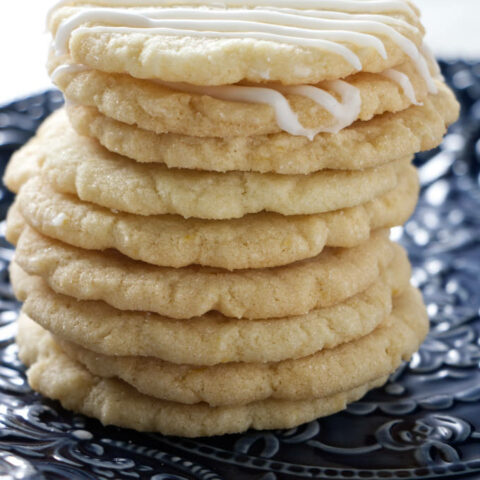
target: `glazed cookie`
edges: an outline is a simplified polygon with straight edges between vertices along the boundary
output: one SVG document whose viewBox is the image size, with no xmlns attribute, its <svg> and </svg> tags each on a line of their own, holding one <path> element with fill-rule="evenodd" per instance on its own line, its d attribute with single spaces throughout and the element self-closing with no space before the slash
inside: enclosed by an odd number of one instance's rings
<svg viewBox="0 0 480 480">
<path fill-rule="evenodd" d="M 254 86 L 195 87 L 172 83 L 160 84 L 152 81 L 135 79 L 127 75 L 113 75 L 94 70 L 61 70 L 52 77 L 56 85 L 64 92 L 66 99 L 74 105 L 94 106 L 106 117 L 159 134 L 170 133 L 199 137 L 222 137 L 264 135 L 285 131 L 293 135 L 302 135 L 312 138 L 319 133 L 337 133 L 358 120 L 365 121 L 386 112 L 398 112 L 426 100 L 428 91 L 425 81 L 411 62 L 379 74 L 360 73 L 339 83 L 329 82 L 308 87 Z M 241 101 L 242 93 L 246 98 L 253 91 L 273 100 L 271 104 Z M 438 80 L 437 89 L 441 86 Z"/>
<path fill-rule="evenodd" d="M 133 259 L 160 266 L 166 266 L 178 268 L 194 264 L 229 269 L 265 268 L 284 265 L 319 255 L 324 247 L 354 247 L 367 240 L 373 230 L 403 224 L 414 210 L 418 197 L 418 176 L 414 167 L 410 166 L 396 189 L 363 205 L 329 213 L 307 216 L 286 217 L 281 215 L 264 213 L 247 216 L 237 220 L 215 221 L 192 219 L 186 220 L 178 216 L 162 216 L 144 217 L 118 212 L 82 202 L 72 196 L 57 193 L 40 177 L 33 178 L 23 186 L 18 197 L 18 205 L 10 214 L 7 231 L 8 238 L 13 243 L 17 242 L 19 225 L 23 222 L 14 215 L 22 215 L 29 224 L 42 234 L 80 248 L 95 250 L 115 249 Z"/>
<path fill-rule="evenodd" d="M 126 73 L 134 77 L 203 85 L 226 85 L 246 81 L 255 83 L 278 82 L 287 85 L 315 84 L 321 81 L 344 78 L 359 71 L 378 73 L 412 59 L 420 72 L 428 82 L 432 82 L 422 50 L 424 31 L 420 23 L 418 11 L 411 5 L 402 0 L 374 2 L 362 2 L 335 4 L 334 9 L 329 1 L 295 1 L 283 2 L 280 9 L 274 1 L 227 2 L 226 8 L 213 1 L 201 2 L 201 9 L 198 2 L 151 2 L 145 3 L 139 8 L 119 9 L 123 3 L 108 2 L 109 9 L 99 9 L 86 4 L 56 8 L 50 16 L 49 27 L 55 41 L 55 49 L 60 61 L 68 62 L 68 54 L 74 63 L 110 73 Z M 184 8 L 170 8 L 183 3 Z"/>
<path fill-rule="evenodd" d="M 446 86 L 441 86 L 437 95 L 430 95 L 421 106 L 415 106 L 398 113 L 378 116 L 367 122 L 358 122 L 336 134 L 318 134 L 313 141 L 303 137 L 284 133 L 251 137 L 199 138 L 168 134 L 161 135 L 116 121 L 101 114 L 95 108 L 71 105 L 67 109 L 72 124 L 80 134 L 96 138 L 109 150 L 144 163 L 162 163 L 172 168 L 198 169 L 221 172 L 237 170 L 241 171 L 270 172 L 284 174 L 307 174 L 324 169 L 359 170 L 378 166 L 423 150 L 428 150 L 439 145 L 448 125 L 458 118 L 459 106 L 452 93 Z"/>
<path fill-rule="evenodd" d="M 154 358 L 109 356 L 101 355 L 68 342 L 61 341 L 57 342 L 70 357 L 86 366 L 92 374 L 105 378 L 120 378 L 144 394 L 165 400 L 190 404 L 204 402 L 212 406 L 243 404 L 269 399 L 288 400 L 304 400 L 329 396 L 354 388 L 394 371 L 402 361 L 408 359 L 418 349 L 428 330 L 428 319 L 425 309 L 421 310 L 421 300 L 414 298 L 413 291 L 405 293 L 411 300 L 415 299 L 418 308 L 417 317 L 406 325 L 405 319 L 397 318 L 397 309 L 394 301 L 393 314 L 372 333 L 332 349 L 327 349 L 308 357 L 276 363 L 230 363 L 202 369 L 190 366 L 167 363 Z M 27 331 L 34 322 L 30 320 L 24 327 Z"/>
<path fill-rule="evenodd" d="M 142 356 L 155 357 L 171 363 L 203 366 L 234 362 L 263 363 L 303 357 L 355 340 L 369 334 L 389 316 L 392 308 L 392 297 L 400 294 L 408 287 L 410 268 L 405 256 L 399 253 L 391 267 L 367 289 L 353 297 L 331 307 L 314 310 L 306 315 L 264 320 L 242 320 L 227 318 L 213 312 L 190 320 L 175 320 L 149 313 L 117 310 L 102 302 L 82 301 L 55 293 L 38 277 L 28 276 L 15 262 L 11 268 L 12 283 L 17 297 L 25 301 L 24 311 L 39 324 L 62 339 L 73 342 L 98 353 L 116 356 Z"/>
<path fill-rule="evenodd" d="M 70 126 L 64 112 L 52 116 L 44 125 L 39 134 L 26 148 L 25 154 L 34 156 L 42 174 L 58 192 L 76 195 L 82 200 L 109 208 L 140 215 L 177 214 L 187 218 L 223 219 L 238 218 L 251 213 L 267 211 L 288 215 L 320 213 L 355 206 L 393 189 L 410 162 L 410 158 L 402 159 L 383 166 L 362 171 L 322 171 L 309 176 L 301 175 L 292 176 L 241 172 L 218 173 L 187 170 L 171 170 L 162 165 L 148 165 L 140 164 L 110 152 L 91 139 L 78 135 Z M 14 169 L 17 163 L 32 162 L 31 158 L 24 160 L 20 149 L 8 169 Z"/>
<path fill-rule="evenodd" d="M 364 290 L 377 279 L 381 271 L 389 265 L 399 247 L 389 241 L 388 232 L 378 231 L 367 242 L 350 249 L 326 249 L 317 257 L 281 267 L 266 269 L 242 270 L 230 272 L 224 270 L 194 266 L 177 269 L 155 266 L 136 261 L 112 251 L 101 252 L 79 249 L 41 235 L 29 227 L 24 230 L 17 245 L 16 258 L 20 266 L 32 275 L 40 275 L 56 292 L 85 300 L 103 300 L 118 309 L 153 312 L 173 318 L 183 319 L 201 315 L 214 309 L 229 317 L 242 318 L 267 318 L 306 314 L 315 308 L 333 305 Z"/>
</svg>

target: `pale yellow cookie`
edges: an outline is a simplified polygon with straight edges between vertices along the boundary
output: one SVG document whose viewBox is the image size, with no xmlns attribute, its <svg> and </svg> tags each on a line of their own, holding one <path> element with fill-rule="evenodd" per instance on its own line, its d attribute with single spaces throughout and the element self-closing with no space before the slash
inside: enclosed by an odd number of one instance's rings
<svg viewBox="0 0 480 480">
<path fill-rule="evenodd" d="M 192 437 L 239 432 L 250 428 L 259 429 L 290 428 L 323 415 L 329 415 L 344 408 L 348 402 L 359 399 L 368 389 L 384 384 L 386 377 L 375 380 L 369 384 L 328 397 L 299 401 L 277 400 L 273 399 L 250 403 L 242 406 L 211 407 L 204 403 L 188 405 L 156 399 L 143 394 L 120 380 L 97 377 L 65 354 L 46 331 L 36 331 L 32 336 L 21 334 L 19 338 L 20 357 L 29 365 L 28 377 L 31 387 L 46 396 L 60 401 L 64 407 L 99 419 L 105 424 L 110 424 L 147 431 L 158 431 L 164 434 L 179 435 Z M 395 323 L 403 326 L 400 336 L 409 342 L 404 358 L 408 359 L 409 353 L 418 347 L 426 332 L 427 321 L 420 295 L 413 288 L 396 302 Z M 392 345 L 399 341 L 391 339 Z M 368 357 L 370 352 L 361 352 Z"/>
<path fill-rule="evenodd" d="M 269 400 L 243 406 L 221 407 L 211 407 L 206 404 L 188 405 L 160 400 L 142 394 L 124 382 L 114 379 L 104 379 L 92 375 L 85 367 L 69 358 L 45 330 L 33 337 L 21 337 L 19 345 L 20 357 L 30 367 L 27 373 L 29 383 L 32 388 L 46 397 L 60 401 L 63 407 L 98 419 L 105 425 L 112 425 L 144 431 L 155 431 L 167 435 L 190 437 L 208 436 L 242 432 L 251 428 L 258 429 L 291 428 L 319 417 L 335 413 L 345 408 L 348 403 L 358 400 L 370 390 L 385 383 L 387 378 L 382 378 L 348 392 L 343 392 L 329 398 L 293 402 L 289 401 Z"/>
<path fill-rule="evenodd" d="M 186 365 L 177 365 L 160 361 L 156 358 L 105 356 L 80 347 L 70 342 L 57 341 L 70 357 L 86 366 L 91 373 L 106 378 L 120 378 L 144 394 L 165 400 L 190 404 L 205 402 L 212 406 L 243 404 L 269 399 L 288 400 L 304 400 L 329 396 L 354 388 L 394 371 L 403 360 L 407 360 L 418 349 L 428 330 L 428 317 L 425 309 L 421 310 L 419 299 L 417 318 L 409 325 L 396 316 L 395 299 L 392 317 L 388 318 L 372 333 L 332 349 L 327 349 L 305 358 L 265 364 L 251 363 L 232 363 L 200 369 Z M 24 328 L 28 330 L 35 323 L 30 320 Z M 414 298 L 410 291 L 409 298 Z"/>
<path fill-rule="evenodd" d="M 7 234 L 10 242 L 17 243 L 19 225 L 24 222 L 16 217 L 22 214 L 28 223 L 42 234 L 80 248 L 96 250 L 116 249 L 128 257 L 155 265 L 179 268 L 193 264 L 230 269 L 264 268 L 284 265 L 319 255 L 324 247 L 354 247 L 367 240 L 373 230 L 403 224 L 414 210 L 418 197 L 419 183 L 415 168 L 410 166 L 396 189 L 366 204 L 325 214 L 289 217 L 265 213 L 247 216 L 237 220 L 215 221 L 192 219 L 186 220 L 178 216 L 160 216 L 144 217 L 118 212 L 82 202 L 72 196 L 57 193 L 39 177 L 33 178 L 23 186 L 18 197 L 18 206 L 12 207 L 7 224 Z"/>
<path fill-rule="evenodd" d="M 29 276 L 14 262 L 11 267 L 11 278 L 15 293 L 20 300 L 25 301 L 24 311 L 41 325 L 62 338 L 79 344 L 91 350 L 108 355 L 143 356 L 153 356 L 176 364 L 205 365 L 232 362 L 270 362 L 307 356 L 326 348 L 331 348 L 370 333 L 390 314 L 392 297 L 402 293 L 408 284 L 410 275 L 410 267 L 405 253 L 398 248 L 396 258 L 368 288 L 352 297 L 330 307 L 315 309 L 305 315 L 271 319 L 253 320 L 228 318 L 213 312 L 187 320 L 176 320 L 149 313 L 117 310 L 100 301 L 80 301 L 74 298 L 54 293 L 40 277 Z"/>
<path fill-rule="evenodd" d="M 24 218 L 19 207 L 18 197 L 17 196 L 7 212 L 5 234 L 5 239 L 13 245 L 17 245 L 18 240 L 26 225 L 25 219 Z"/>
<path fill-rule="evenodd" d="M 118 309 L 154 312 L 169 317 L 183 319 L 201 315 L 211 310 L 216 310 L 229 317 L 242 318 L 268 318 L 305 314 L 315 308 L 333 305 L 364 290 L 377 279 L 381 271 L 389 265 L 399 247 L 388 241 L 388 232 L 378 231 L 366 242 L 351 249 L 326 249 L 317 257 L 281 267 L 266 269 L 242 270 L 230 272 L 224 270 L 194 266 L 177 269 L 155 266 L 136 261 L 112 251 L 101 252 L 79 249 L 41 235 L 29 227 L 24 230 L 17 245 L 16 258 L 20 266 L 32 275 L 40 275 L 57 292 L 84 300 L 103 300 Z"/>
<path fill-rule="evenodd" d="M 305 137 L 295 136 L 284 133 L 251 137 L 199 138 L 168 134 L 161 135 L 116 121 L 101 114 L 95 108 L 69 105 L 67 109 L 72 125 L 82 134 L 96 138 L 109 150 L 144 163 L 162 163 L 172 168 L 198 169 L 222 172 L 236 170 L 240 171 L 273 172 L 283 174 L 306 174 L 325 169 L 339 169 L 356 170 L 378 166 L 423 150 L 428 150 L 439 145 L 446 131 L 446 127 L 458 118 L 459 106 L 452 93 L 446 86 L 442 86 L 438 94 L 429 96 L 422 106 L 415 106 L 398 113 L 381 115 L 368 122 L 358 122 L 336 134 L 318 134 L 312 142 Z"/>
<path fill-rule="evenodd" d="M 285 175 L 238 172 L 223 173 L 168 169 L 164 165 L 141 164 L 109 152 L 92 139 L 78 135 L 71 127 L 63 111 L 47 120 L 37 136 L 25 149 L 18 151 L 8 169 L 14 170 L 16 165 L 31 161 L 31 155 L 35 156 L 42 174 L 57 191 L 76 195 L 82 200 L 113 209 L 141 215 L 176 214 L 188 218 L 221 219 L 240 218 L 247 214 L 268 211 L 287 215 L 312 214 L 352 207 L 370 200 L 396 187 L 400 175 L 404 175 L 411 158 L 406 158 L 378 167 L 362 171 L 322 171 L 308 176 L 302 175 L 289 176 Z M 28 155 L 27 161 L 23 157 L 23 151 Z M 32 152 L 32 143 L 37 145 Z"/>
<path fill-rule="evenodd" d="M 6 168 L 3 180 L 5 184 L 12 192 L 16 193 L 20 190 L 21 186 L 34 176 L 38 175 L 39 171 L 39 164 L 37 142 L 31 140 L 13 154 Z M 37 132 L 37 136 L 43 129 L 43 123 Z"/>
<path fill-rule="evenodd" d="M 70 72 L 55 76 L 55 83 L 64 92 L 66 99 L 74 105 L 95 107 L 106 117 L 159 134 L 170 133 L 199 137 L 222 137 L 264 135 L 282 132 L 274 108 L 267 104 L 226 101 L 205 94 L 184 92 L 175 90 L 175 85 L 168 87 L 151 81 L 135 79 L 127 75 L 113 75 L 94 70 Z M 398 83 L 380 74 L 360 73 L 345 80 L 350 86 L 357 89 L 361 104 L 357 115 L 349 120 L 350 124 L 358 120 L 366 121 L 386 112 L 399 112 L 414 104 Z M 335 127 L 338 119 L 319 104 L 304 96 L 287 94 L 285 96 L 303 128 L 326 131 Z M 407 63 L 394 69 L 410 79 L 416 102 L 423 102 L 429 96 L 425 82 L 412 63 Z M 328 83 L 315 86 L 335 96 Z"/>
<path fill-rule="evenodd" d="M 261 9 L 264 19 L 261 23 L 242 25 L 238 31 L 247 33 L 230 33 L 227 25 L 226 37 L 217 33 L 195 35 L 184 30 L 171 35 L 149 29 L 150 19 L 143 19 L 137 15 L 152 13 L 160 19 L 165 7 L 179 3 L 178 2 L 147 2 L 158 9 L 147 11 L 129 10 L 138 16 L 132 21 L 143 28 L 127 29 L 130 19 L 123 17 L 113 24 L 95 16 L 84 17 L 67 31 L 60 32 L 56 50 L 59 55 L 68 53 L 73 62 L 106 72 L 127 73 L 134 77 L 156 79 L 200 85 L 218 85 L 233 84 L 243 81 L 258 83 L 269 81 L 287 84 L 315 84 L 323 80 L 344 78 L 361 70 L 368 72 L 380 72 L 405 62 L 410 56 L 420 55 L 424 32 L 416 9 L 404 2 L 396 2 L 397 8 L 370 8 L 359 2 L 357 8 L 343 13 L 350 21 L 355 13 L 381 13 L 385 16 L 380 21 L 370 22 L 361 32 L 344 34 L 350 29 L 349 21 L 335 24 L 340 34 L 334 33 L 333 51 L 332 43 L 319 45 L 310 41 L 321 33 L 331 41 L 332 33 L 323 33 L 326 27 L 312 24 L 316 19 L 311 14 L 301 18 L 297 15 L 277 19 L 278 12 Z M 95 10 L 88 6 L 58 7 L 50 17 L 49 28 L 55 38 L 62 23 L 83 12 Z M 301 30 L 301 40 L 292 42 L 292 37 L 297 38 L 298 34 L 285 33 L 284 24 L 294 26 L 305 18 L 311 28 Z M 252 32 L 259 27 L 262 31 L 281 28 L 280 36 L 253 38 Z M 217 7 L 206 14 L 209 20 L 215 19 L 219 3 L 209 2 L 210 7 Z M 189 16 L 203 25 L 198 9 Z M 291 2 L 286 5 L 295 8 L 299 3 Z M 233 20 L 238 20 L 238 14 L 233 13 Z M 122 4 L 108 3 L 115 8 Z M 229 13 L 222 7 L 219 12 Z M 322 9 L 318 7 L 318 14 L 322 15 Z M 295 14 L 304 14 L 302 9 Z M 243 8 L 243 2 L 236 5 Z M 188 6 L 192 2 L 182 2 Z M 276 24 L 268 28 L 266 24 Z"/>
</svg>

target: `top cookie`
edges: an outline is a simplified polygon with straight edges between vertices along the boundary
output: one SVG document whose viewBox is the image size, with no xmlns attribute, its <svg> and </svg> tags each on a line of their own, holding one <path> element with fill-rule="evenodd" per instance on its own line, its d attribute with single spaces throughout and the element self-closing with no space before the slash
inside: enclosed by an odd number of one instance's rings
<svg viewBox="0 0 480 480">
<path fill-rule="evenodd" d="M 224 0 L 179 0 L 161 1 L 89 0 L 61 2 L 51 13 L 49 23 L 58 56 L 70 55 L 75 63 L 110 73 L 127 73 L 135 77 L 203 85 L 228 85 L 246 81 L 255 83 L 278 82 L 287 85 L 311 84 L 345 77 L 360 71 L 379 73 L 411 59 L 430 83 L 431 81 L 426 61 L 421 52 L 424 32 L 419 20 L 419 12 L 407 0 L 380 0 L 373 2 L 358 0 Z"/>
</svg>

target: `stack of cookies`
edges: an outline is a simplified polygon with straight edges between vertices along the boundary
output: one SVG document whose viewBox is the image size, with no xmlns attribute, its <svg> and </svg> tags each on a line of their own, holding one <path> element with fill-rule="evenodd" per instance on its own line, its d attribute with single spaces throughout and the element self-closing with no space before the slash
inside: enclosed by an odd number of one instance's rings
<svg viewBox="0 0 480 480">
<path fill-rule="evenodd" d="M 418 176 L 410 161 L 416 152 L 436 147 L 459 109 L 423 42 L 424 33 L 416 8 L 405 0 L 259 0 L 145 0 L 65 0 L 52 10 L 48 23 L 54 39 L 49 61 L 52 78 L 66 96 L 66 107 L 45 121 L 35 138 L 13 157 L 4 180 L 18 195 L 8 217 L 8 237 L 17 247 L 10 273 L 15 292 L 24 305 L 19 321 L 18 345 L 32 388 L 72 409 L 100 419 L 103 423 L 184 436 L 214 435 L 256 429 L 287 428 L 339 411 L 385 381 L 392 372 L 415 352 L 427 333 L 428 321 L 420 294 L 409 284 L 410 266 L 404 250 L 389 240 L 389 228 L 403 224 L 414 210 L 419 190 Z"/>
</svg>

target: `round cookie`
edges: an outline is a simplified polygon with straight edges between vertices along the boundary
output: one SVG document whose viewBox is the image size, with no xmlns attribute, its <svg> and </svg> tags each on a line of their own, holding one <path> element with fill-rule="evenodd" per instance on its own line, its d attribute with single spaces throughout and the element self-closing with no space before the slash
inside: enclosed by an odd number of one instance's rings
<svg viewBox="0 0 480 480">
<path fill-rule="evenodd" d="M 328 398 L 295 402 L 271 400 L 251 404 L 244 406 L 222 407 L 210 407 L 205 404 L 187 405 L 159 400 L 142 394 L 127 384 L 118 380 L 95 377 L 82 365 L 70 359 L 60 348 L 46 331 L 42 331 L 33 336 L 20 337 L 19 346 L 20 358 L 30 367 L 27 373 L 29 383 L 32 388 L 46 397 L 60 401 L 63 407 L 98 419 L 105 425 L 112 425 L 144 431 L 155 431 L 167 435 L 176 435 L 186 437 L 200 437 L 242 432 L 251 428 L 258 429 L 291 428 L 319 417 L 329 415 L 344 409 L 348 403 L 358 400 L 369 390 L 385 383 L 387 378 L 382 378 L 348 392 L 343 392 Z"/>
<path fill-rule="evenodd" d="M 57 292 L 84 300 L 103 300 L 118 309 L 153 312 L 173 318 L 182 319 L 203 315 L 213 309 L 229 317 L 238 318 L 270 318 L 304 314 L 316 308 L 334 305 L 364 290 L 377 279 L 381 271 L 389 265 L 399 247 L 389 241 L 387 231 L 375 232 L 368 241 L 351 249 L 326 249 L 317 257 L 281 267 L 266 269 L 242 270 L 230 272 L 218 269 L 194 266 L 177 269 L 155 266 L 136 261 L 112 251 L 101 252 L 79 249 L 46 237 L 27 227 L 22 234 L 17 245 L 16 260 L 29 274 L 41 276 Z"/>
<path fill-rule="evenodd" d="M 297 1 L 283 3 L 282 7 L 295 8 L 293 16 L 288 10 L 278 9 L 274 2 L 236 2 L 241 9 L 218 8 L 218 3 L 210 2 L 208 11 L 193 7 L 193 11 L 164 9 L 170 4 L 149 2 L 155 9 L 103 10 L 101 17 L 95 13 L 100 10 L 90 6 L 61 7 L 52 11 L 49 21 L 49 28 L 54 38 L 57 55 L 66 63 L 68 53 L 75 63 L 110 73 L 126 73 L 134 77 L 203 85 L 227 85 L 245 81 L 262 84 L 266 79 L 288 85 L 315 84 L 321 81 L 347 77 L 361 70 L 376 73 L 401 64 L 411 57 L 420 63 L 423 58 L 420 51 L 423 41 L 424 31 L 420 23 L 418 11 L 405 1 L 395 0 L 370 6 L 368 2 L 355 2 L 355 8 L 335 7 L 336 12 L 326 12 L 318 2 L 308 2 L 307 13 Z M 175 30 L 179 25 L 177 20 L 186 15 L 194 22 L 181 23 L 186 29 Z M 365 13 L 382 15 L 370 17 L 368 22 L 357 22 Z M 116 14 L 118 27 L 105 19 L 109 19 Z M 218 19 L 231 16 L 234 22 L 224 22 Z M 174 30 L 154 29 L 172 25 Z M 312 15 L 311 8 L 318 10 Z"/>
<path fill-rule="evenodd" d="M 127 75 L 114 75 L 94 70 L 60 72 L 53 76 L 54 83 L 63 91 L 67 101 L 75 105 L 94 107 L 109 118 L 159 134 L 170 133 L 198 137 L 237 137 L 274 134 L 284 131 L 293 132 L 287 125 L 278 120 L 276 110 L 268 104 L 221 100 L 223 95 L 238 91 L 238 87 L 198 88 L 174 84 L 160 84 L 151 81 L 135 79 Z M 321 104 L 303 95 L 283 92 L 281 87 L 266 85 L 264 95 L 272 94 L 284 96 L 293 114 L 304 129 L 314 132 L 328 132 L 335 133 L 359 120 L 366 121 L 386 112 L 398 112 L 426 100 L 429 92 L 424 80 L 410 61 L 395 68 L 396 75 L 405 75 L 412 89 L 407 94 L 399 83 L 385 75 L 361 73 L 344 80 L 351 96 L 339 105 L 339 115 L 332 114 Z M 315 86 L 315 93 L 325 92 L 335 100 L 338 96 L 328 83 Z"/>
<path fill-rule="evenodd" d="M 191 404 L 204 402 L 212 406 L 243 404 L 269 399 L 296 401 L 330 396 L 359 386 L 394 371 L 402 361 L 408 359 L 418 348 L 428 330 L 428 317 L 425 309 L 421 310 L 421 299 L 414 296 L 412 286 L 404 295 L 417 306 L 418 312 L 411 325 L 398 316 L 395 298 L 392 315 L 370 334 L 332 349 L 325 349 L 308 357 L 276 363 L 261 364 L 255 363 L 230 363 L 202 369 L 186 365 L 177 365 L 160 361 L 154 358 L 109 356 L 101 355 L 68 342 L 57 340 L 62 349 L 73 359 L 83 364 L 92 374 L 105 378 L 119 378 L 131 385 L 143 394 L 170 401 Z"/>
<path fill-rule="evenodd" d="M 400 175 L 404 175 L 411 158 L 401 159 L 386 165 L 362 171 L 322 171 L 308 176 L 302 175 L 292 176 L 243 172 L 218 173 L 188 170 L 172 170 L 157 164 L 140 164 L 110 152 L 91 139 L 79 135 L 71 128 L 64 112 L 48 119 L 35 141 L 37 146 L 34 152 L 42 174 L 58 192 L 76 195 L 82 200 L 109 208 L 140 215 L 178 214 L 186 218 L 223 219 L 240 218 L 247 214 L 268 211 L 287 215 L 312 214 L 352 207 L 370 200 L 396 187 Z"/>
<path fill-rule="evenodd" d="M 142 394 L 122 381 L 95 377 L 84 367 L 67 356 L 58 346 L 46 331 L 38 330 L 32 335 L 19 335 L 20 358 L 29 365 L 28 377 L 31 387 L 46 396 L 60 401 L 65 408 L 96 417 L 105 424 L 111 424 L 143 431 L 158 431 L 164 434 L 192 437 L 240 432 L 252 428 L 258 429 L 291 428 L 320 416 L 331 414 L 344 408 L 348 402 L 359 399 L 369 389 L 384 383 L 387 378 L 382 378 L 348 392 L 343 392 L 330 397 L 300 401 L 266 400 L 241 406 L 211 407 L 204 403 L 187 405 L 155 399 Z M 395 316 L 410 330 L 415 333 L 411 348 L 416 348 L 426 332 L 426 319 L 420 296 L 414 289 L 398 300 Z"/>
<path fill-rule="evenodd" d="M 23 186 L 18 197 L 18 211 L 34 229 L 47 236 L 80 248 L 96 250 L 114 249 L 133 259 L 156 265 L 178 268 L 194 264 L 229 269 L 264 268 L 285 265 L 318 255 L 326 247 L 354 247 L 367 240 L 371 231 L 403 224 L 413 212 L 417 201 L 419 188 L 418 175 L 414 167 L 410 165 L 396 189 L 363 205 L 342 210 L 317 215 L 288 217 L 267 213 L 251 215 L 236 220 L 216 221 L 193 219 L 186 220 L 178 216 L 156 216 L 146 217 L 116 212 L 88 203 L 84 203 L 72 196 L 57 193 L 40 177 L 33 178 Z M 10 233 L 10 224 L 17 226 L 21 221 L 15 221 L 11 212 L 6 234 Z M 11 242 L 16 243 L 17 234 L 12 235 Z"/>
<path fill-rule="evenodd" d="M 337 169 L 356 170 L 375 167 L 440 145 L 447 126 L 458 118 L 459 106 L 452 93 L 446 86 L 442 84 L 437 95 L 430 95 L 421 106 L 414 106 L 395 114 L 384 114 L 366 122 L 358 122 L 336 134 L 318 134 L 312 142 L 305 137 L 295 136 L 284 133 L 251 137 L 199 138 L 168 134 L 161 135 L 116 121 L 101 114 L 95 108 L 73 105 L 67 107 L 69 118 L 76 130 L 81 134 L 98 139 L 108 150 L 128 157 L 142 163 L 162 163 L 172 168 L 198 169 L 221 172 L 230 171 L 253 171 L 262 173 L 271 172 L 283 174 L 307 174 L 324 169 Z"/>
<path fill-rule="evenodd" d="M 14 262 L 11 267 L 12 284 L 18 299 L 25 300 L 24 311 L 37 322 L 63 339 L 68 340 L 105 355 L 148 356 L 159 358 L 172 363 L 195 365 L 213 365 L 230 362 L 276 362 L 288 359 L 305 357 L 326 348 L 332 348 L 342 343 L 354 340 L 371 332 L 391 313 L 392 297 L 402 293 L 408 285 L 410 276 L 410 266 L 404 253 L 399 251 L 394 261 L 382 275 L 365 290 L 339 304 L 314 310 L 304 315 L 260 320 L 232 319 L 213 312 L 187 320 L 176 320 L 149 313 L 117 310 L 100 301 L 84 301 L 54 293 L 40 277 L 29 276 Z"/>
</svg>

